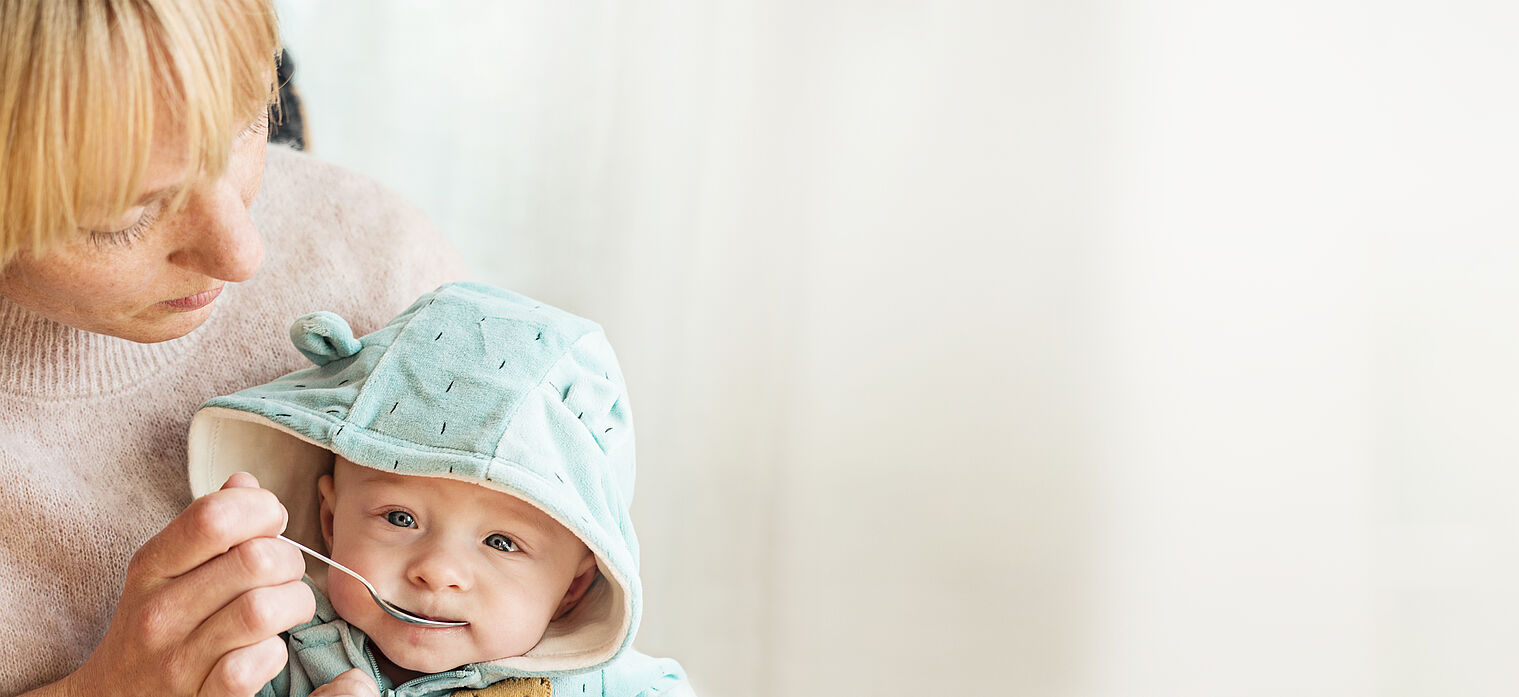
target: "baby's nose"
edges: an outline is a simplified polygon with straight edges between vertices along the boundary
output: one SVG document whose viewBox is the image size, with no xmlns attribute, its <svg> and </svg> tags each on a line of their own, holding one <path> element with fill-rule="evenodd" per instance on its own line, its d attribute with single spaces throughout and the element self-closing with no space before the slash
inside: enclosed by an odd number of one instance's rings
<svg viewBox="0 0 1519 697">
<path fill-rule="evenodd" d="M 459 560 L 457 555 L 451 554 L 444 550 L 435 548 L 414 559 L 408 569 L 408 577 L 414 583 L 433 590 L 469 590 L 472 585 L 472 575 L 463 561 Z"/>
</svg>

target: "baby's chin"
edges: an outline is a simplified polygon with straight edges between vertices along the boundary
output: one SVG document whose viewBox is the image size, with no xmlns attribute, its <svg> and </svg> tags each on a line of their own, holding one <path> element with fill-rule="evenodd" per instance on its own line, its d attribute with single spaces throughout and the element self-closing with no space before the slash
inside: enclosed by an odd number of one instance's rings
<svg viewBox="0 0 1519 697">
<path fill-rule="evenodd" d="M 406 671 L 419 674 L 430 674 L 447 672 L 472 663 L 484 663 L 523 655 L 533 647 L 528 646 L 519 650 L 512 648 L 506 649 L 499 655 L 475 655 L 463 654 L 457 651 L 441 651 L 427 650 L 413 646 L 387 647 L 375 641 L 375 648 L 393 665 Z"/>
<path fill-rule="evenodd" d="M 376 643 L 375 647 L 384 660 L 397 670 L 384 671 L 398 684 L 422 675 L 446 672 L 470 663 L 480 662 L 467 657 L 461 662 L 459 656 L 440 656 L 434 653 L 404 648 L 400 650 L 389 649 Z"/>
</svg>

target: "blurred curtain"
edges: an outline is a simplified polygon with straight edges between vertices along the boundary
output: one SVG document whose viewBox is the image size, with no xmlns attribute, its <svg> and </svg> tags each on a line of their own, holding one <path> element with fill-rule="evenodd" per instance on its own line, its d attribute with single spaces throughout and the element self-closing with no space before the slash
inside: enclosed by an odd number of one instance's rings
<svg viewBox="0 0 1519 697">
<path fill-rule="evenodd" d="M 641 437 L 636 520 L 644 545 L 647 610 L 639 646 L 683 660 L 700 691 L 712 695 L 1499 695 L 1519 688 L 1507 659 L 1519 649 L 1514 467 L 1519 367 L 1516 181 L 1515 10 L 1501 3 L 1090 1 L 406 2 L 285 0 L 280 5 L 313 154 L 379 178 L 422 207 L 474 262 L 479 276 L 592 317 L 606 325 L 629 378 Z"/>
</svg>

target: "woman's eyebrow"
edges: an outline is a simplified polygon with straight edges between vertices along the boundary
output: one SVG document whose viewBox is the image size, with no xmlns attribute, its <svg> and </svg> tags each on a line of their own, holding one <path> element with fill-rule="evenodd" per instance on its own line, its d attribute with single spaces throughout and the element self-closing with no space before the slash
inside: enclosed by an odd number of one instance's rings
<svg viewBox="0 0 1519 697">
<path fill-rule="evenodd" d="M 142 206 L 155 200 L 175 194 L 184 184 L 181 182 L 171 185 L 162 187 L 146 192 L 138 198 L 135 205 Z"/>
</svg>

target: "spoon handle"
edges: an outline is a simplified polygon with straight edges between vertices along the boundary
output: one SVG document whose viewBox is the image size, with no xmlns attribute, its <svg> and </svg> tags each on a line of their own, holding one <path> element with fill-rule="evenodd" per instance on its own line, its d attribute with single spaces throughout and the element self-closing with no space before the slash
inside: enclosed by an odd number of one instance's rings
<svg viewBox="0 0 1519 697">
<path fill-rule="evenodd" d="M 361 575 L 326 556 L 282 535 L 277 535 L 278 539 L 284 540 L 307 554 L 351 576 L 363 584 L 377 605 L 388 614 L 402 621 L 414 624 L 433 627 L 456 627 L 470 624 L 465 621 L 435 620 L 419 617 L 392 605 L 383 599 L 370 582 Z"/>
<path fill-rule="evenodd" d="M 377 592 L 369 582 L 358 573 L 322 554 L 317 552 L 302 544 L 282 535 L 277 535 L 278 539 L 284 540 L 309 555 L 351 576 L 360 582 L 373 594 L 377 594 Z"/>
</svg>

